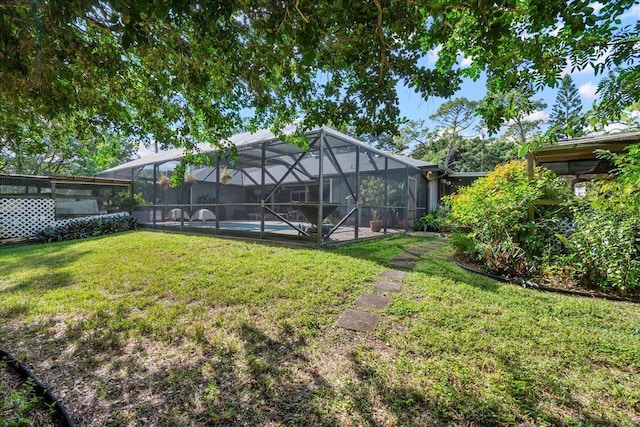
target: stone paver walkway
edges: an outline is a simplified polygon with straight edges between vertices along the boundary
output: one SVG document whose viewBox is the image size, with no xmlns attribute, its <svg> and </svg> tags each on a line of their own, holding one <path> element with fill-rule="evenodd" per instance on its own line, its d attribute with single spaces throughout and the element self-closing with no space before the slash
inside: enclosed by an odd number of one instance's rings
<svg viewBox="0 0 640 427">
<path fill-rule="evenodd" d="M 410 271 L 414 269 L 417 263 L 411 262 L 396 261 L 392 263 L 391 262 L 390 267 L 399 270 L 403 270 Z"/>
<path fill-rule="evenodd" d="M 389 269 L 382 271 L 379 275 L 379 279 L 374 286 L 374 290 L 383 294 L 378 294 L 364 293 L 356 298 L 354 305 L 367 309 L 384 310 L 391 302 L 391 297 L 385 293 L 402 292 L 402 282 L 407 276 L 407 272 L 414 269 L 422 256 L 429 251 L 440 249 L 448 244 L 431 243 L 427 245 L 406 250 L 400 255 L 393 258 Z M 351 310 L 347 309 L 339 318 L 336 325 L 346 329 L 363 332 L 373 332 L 379 321 L 379 315 L 366 311 Z"/>
</svg>

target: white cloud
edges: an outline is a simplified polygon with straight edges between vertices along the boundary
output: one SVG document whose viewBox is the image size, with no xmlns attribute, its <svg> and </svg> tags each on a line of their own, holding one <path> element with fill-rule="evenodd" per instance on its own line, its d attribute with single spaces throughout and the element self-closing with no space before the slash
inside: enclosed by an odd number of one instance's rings
<svg viewBox="0 0 640 427">
<path fill-rule="evenodd" d="M 579 92 L 581 96 L 587 99 L 592 100 L 597 98 L 596 91 L 597 93 L 597 86 L 595 85 L 590 81 L 578 87 Z"/>
<path fill-rule="evenodd" d="M 458 62 L 461 68 L 465 68 L 471 66 L 473 62 L 473 59 L 465 56 L 463 55 L 459 55 L 458 58 Z"/>
<path fill-rule="evenodd" d="M 530 121 L 530 122 L 542 120 L 543 121 L 547 121 L 549 118 L 549 114 L 541 110 L 537 110 L 529 114 L 522 119 L 525 121 Z"/>
<path fill-rule="evenodd" d="M 640 19 L 640 4 L 635 4 L 625 13 L 619 18 L 624 19 L 629 19 L 627 18 L 636 19 Z"/>
<path fill-rule="evenodd" d="M 442 49 L 442 46 L 439 46 L 427 52 L 427 59 L 429 66 L 434 66 L 437 61 L 439 57 L 439 53 Z"/>
</svg>

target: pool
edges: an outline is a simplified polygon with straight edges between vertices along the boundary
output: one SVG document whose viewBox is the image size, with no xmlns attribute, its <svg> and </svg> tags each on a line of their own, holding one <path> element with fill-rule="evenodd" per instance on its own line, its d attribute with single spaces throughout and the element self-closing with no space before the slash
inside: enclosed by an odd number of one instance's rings
<svg viewBox="0 0 640 427">
<path fill-rule="evenodd" d="M 260 223 L 258 222 L 223 221 L 219 221 L 219 225 L 220 229 L 228 230 L 249 231 L 260 231 Z M 286 224 L 265 222 L 265 231 L 295 231 L 295 229 Z M 189 225 L 196 227 L 204 227 L 211 228 L 215 227 L 215 221 L 208 221 L 203 224 L 201 221 L 194 221 Z"/>
</svg>

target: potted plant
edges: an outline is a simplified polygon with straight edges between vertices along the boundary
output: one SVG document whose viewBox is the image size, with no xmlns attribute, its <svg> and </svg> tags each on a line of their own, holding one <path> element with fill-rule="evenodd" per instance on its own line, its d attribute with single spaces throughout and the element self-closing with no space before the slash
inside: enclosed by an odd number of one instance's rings
<svg viewBox="0 0 640 427">
<path fill-rule="evenodd" d="M 377 177 L 369 177 L 362 181 L 360 188 L 360 196 L 362 201 L 371 207 L 371 214 L 370 227 L 372 232 L 378 232 L 382 229 L 383 223 L 380 213 L 380 208 L 384 203 L 384 179 Z"/>
<path fill-rule="evenodd" d="M 165 191 L 171 184 L 171 179 L 166 173 L 162 173 L 158 178 L 157 180 L 157 184 L 160 185 Z"/>
<path fill-rule="evenodd" d="M 228 185 L 230 183 L 232 176 L 231 172 L 228 170 L 227 166 L 224 166 L 221 171 L 220 176 L 221 181 L 224 185 Z"/>
<path fill-rule="evenodd" d="M 196 178 L 194 174 L 191 172 L 189 172 L 184 175 L 184 181 L 188 186 L 192 185 L 196 182 Z"/>
</svg>

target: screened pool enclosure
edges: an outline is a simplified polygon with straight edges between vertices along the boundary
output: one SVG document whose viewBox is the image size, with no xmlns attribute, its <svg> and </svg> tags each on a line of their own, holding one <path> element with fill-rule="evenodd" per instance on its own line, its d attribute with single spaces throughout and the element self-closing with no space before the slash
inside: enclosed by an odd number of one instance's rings
<svg viewBox="0 0 640 427">
<path fill-rule="evenodd" d="M 206 144 L 198 148 L 210 156 L 209 164 L 189 168 L 180 187 L 171 187 L 169 181 L 183 154 L 181 150 L 152 154 L 100 173 L 102 177 L 129 179 L 133 182 L 130 202 L 133 214 L 143 223 L 154 228 L 165 228 L 207 233 L 308 240 L 319 244 L 336 241 L 354 240 L 382 233 L 404 232 L 417 216 L 424 214 L 424 207 L 425 182 L 419 167 L 426 163 L 386 154 L 346 135 L 324 126 L 305 133 L 310 144 L 307 151 L 277 138 L 267 130 L 234 135 L 228 139 L 238 148 L 236 159 L 218 158 L 216 151 Z M 290 135 L 296 129 L 291 125 L 282 132 Z"/>
</svg>

